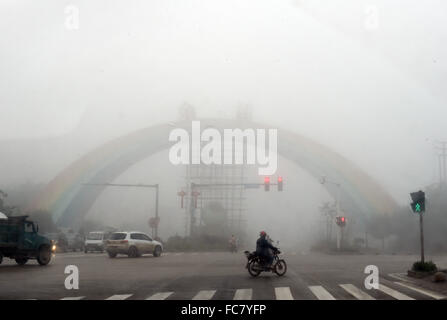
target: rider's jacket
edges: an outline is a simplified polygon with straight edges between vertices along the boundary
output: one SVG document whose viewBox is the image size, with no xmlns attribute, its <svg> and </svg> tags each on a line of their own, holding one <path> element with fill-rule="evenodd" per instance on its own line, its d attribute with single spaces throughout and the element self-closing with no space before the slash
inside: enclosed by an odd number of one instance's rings
<svg viewBox="0 0 447 320">
<path fill-rule="evenodd" d="M 275 247 L 268 242 L 265 237 L 261 237 L 257 240 L 256 247 L 256 253 L 261 256 L 269 256 L 270 254 L 269 249 L 274 250 L 276 250 L 276 247 Z"/>
</svg>

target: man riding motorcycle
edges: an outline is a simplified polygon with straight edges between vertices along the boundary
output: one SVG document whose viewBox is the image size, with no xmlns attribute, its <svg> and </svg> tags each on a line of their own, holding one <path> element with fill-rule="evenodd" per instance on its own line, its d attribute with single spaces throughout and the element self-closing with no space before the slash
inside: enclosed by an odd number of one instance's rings
<svg viewBox="0 0 447 320">
<path fill-rule="evenodd" d="M 265 260 L 267 264 L 266 266 L 268 267 L 272 265 L 273 259 L 273 255 L 271 251 L 269 250 L 275 251 L 279 250 L 275 247 L 266 239 L 267 235 L 265 231 L 261 231 L 260 234 L 260 238 L 257 240 L 256 245 L 256 254 Z"/>
</svg>

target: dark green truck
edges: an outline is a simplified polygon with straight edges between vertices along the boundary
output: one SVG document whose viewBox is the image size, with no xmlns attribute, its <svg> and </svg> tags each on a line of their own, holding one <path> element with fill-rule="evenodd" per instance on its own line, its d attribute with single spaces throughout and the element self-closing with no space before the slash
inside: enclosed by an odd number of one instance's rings
<svg viewBox="0 0 447 320">
<path fill-rule="evenodd" d="M 31 221 L 27 220 L 28 216 L 17 216 L 15 217 L 8 217 L 8 219 L 0 219 L 0 264 L 2 261 L 4 256 L 15 260 L 19 265 L 23 265 L 30 259 L 36 259 L 40 265 L 47 265 L 50 261 L 55 248 L 54 242 L 43 236 L 38 234 L 38 225 Z"/>
</svg>

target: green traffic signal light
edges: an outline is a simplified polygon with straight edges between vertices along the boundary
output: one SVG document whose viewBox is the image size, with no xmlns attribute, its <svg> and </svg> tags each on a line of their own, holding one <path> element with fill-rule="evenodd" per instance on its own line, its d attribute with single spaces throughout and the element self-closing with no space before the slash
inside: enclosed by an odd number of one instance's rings
<svg viewBox="0 0 447 320">
<path fill-rule="evenodd" d="M 419 192 L 414 192 L 410 194 L 411 197 L 413 201 L 411 204 L 411 209 L 412 207 L 413 212 L 417 213 L 421 213 L 425 212 L 425 193 L 422 191 L 417 191 Z"/>
</svg>

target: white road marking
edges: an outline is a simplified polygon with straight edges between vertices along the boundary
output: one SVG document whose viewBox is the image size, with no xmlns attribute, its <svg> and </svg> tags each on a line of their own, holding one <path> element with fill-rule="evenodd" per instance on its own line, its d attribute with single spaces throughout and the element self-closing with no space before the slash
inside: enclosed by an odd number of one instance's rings
<svg viewBox="0 0 447 320">
<path fill-rule="evenodd" d="M 122 294 L 120 295 L 114 295 L 106 299 L 107 300 L 124 300 L 132 296 L 132 294 Z"/>
<path fill-rule="evenodd" d="M 316 297 L 320 300 L 336 300 L 328 291 L 321 286 L 309 286 L 309 288 Z"/>
<path fill-rule="evenodd" d="M 351 284 L 339 284 L 341 287 L 353 296 L 359 300 L 376 300 L 373 297 L 361 290 L 355 286 Z"/>
<path fill-rule="evenodd" d="M 388 287 L 382 284 L 379 284 L 379 290 L 389 295 L 398 300 L 416 300 L 406 295 Z"/>
<path fill-rule="evenodd" d="M 173 294 L 173 292 L 159 292 L 161 293 L 156 293 L 146 299 L 147 300 L 164 300 L 168 298 L 169 296 Z"/>
<path fill-rule="evenodd" d="M 201 290 L 203 291 L 199 291 L 197 295 L 192 298 L 192 300 L 210 300 L 214 295 L 216 291 L 217 290 Z"/>
<path fill-rule="evenodd" d="M 77 297 L 65 297 L 59 300 L 80 300 L 86 297 L 84 296 L 81 296 Z"/>
<path fill-rule="evenodd" d="M 252 298 L 252 289 L 240 289 L 236 290 L 233 300 L 251 300 Z"/>
<path fill-rule="evenodd" d="M 174 254 L 176 256 L 178 256 L 183 254 L 183 252 L 179 252 Z"/>
<path fill-rule="evenodd" d="M 275 291 L 276 300 L 293 300 L 293 296 L 292 295 L 289 287 L 277 287 L 276 286 Z"/>
<path fill-rule="evenodd" d="M 397 284 L 418 292 L 431 297 L 437 300 L 444 299 L 446 299 L 447 297 L 447 296 L 441 294 L 428 290 L 417 287 L 409 284 L 410 283 L 398 282 L 394 282 Z"/>
<path fill-rule="evenodd" d="M 95 257 L 104 257 L 107 255 L 103 254 L 68 254 L 64 255 L 58 254 L 56 253 L 54 257 L 57 258 L 62 258 L 60 257 L 67 258 L 78 258 Z"/>
<path fill-rule="evenodd" d="M 409 280 L 404 273 L 391 273 L 393 274 L 389 274 L 387 275 L 393 278 L 398 280 L 403 281 L 409 282 Z"/>
</svg>

